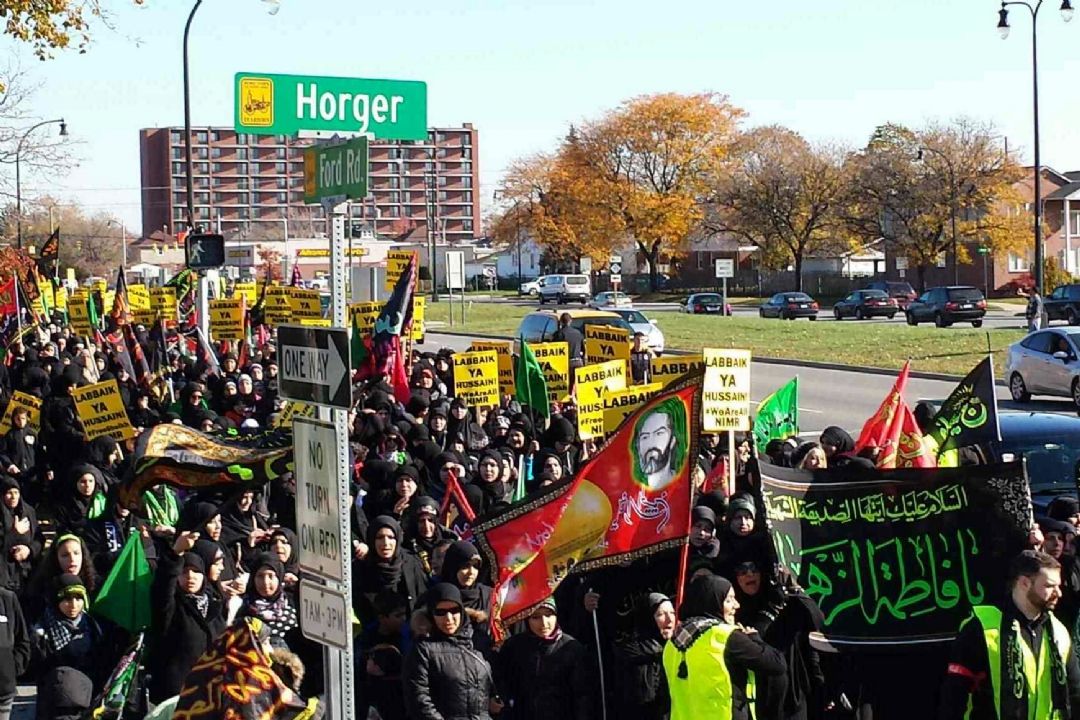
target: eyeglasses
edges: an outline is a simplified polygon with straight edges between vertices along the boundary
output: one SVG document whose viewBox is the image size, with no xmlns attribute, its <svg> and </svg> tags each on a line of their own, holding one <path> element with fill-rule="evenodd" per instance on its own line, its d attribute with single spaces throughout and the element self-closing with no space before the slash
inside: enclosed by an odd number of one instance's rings
<svg viewBox="0 0 1080 720">
<path fill-rule="evenodd" d="M 758 568 L 756 564 L 752 562 L 748 562 L 737 565 L 735 568 L 735 574 L 746 574 L 751 573 L 758 572 Z"/>
<path fill-rule="evenodd" d="M 436 607 L 432 612 L 434 617 L 445 617 L 452 614 L 455 615 L 460 615 L 462 611 L 461 611 L 460 607 L 448 608 L 440 608 Z"/>
</svg>

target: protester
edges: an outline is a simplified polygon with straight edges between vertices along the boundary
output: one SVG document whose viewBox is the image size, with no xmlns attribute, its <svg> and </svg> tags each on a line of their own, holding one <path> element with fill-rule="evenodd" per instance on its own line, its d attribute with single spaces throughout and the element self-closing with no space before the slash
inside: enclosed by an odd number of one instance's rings
<svg viewBox="0 0 1080 720">
<path fill-rule="evenodd" d="M 614 694 L 618 717 L 632 717 L 644 720 L 667 720 L 670 712 L 670 701 L 662 660 L 664 644 L 672 638 L 676 628 L 676 614 L 671 600 L 661 593 L 649 593 L 638 599 L 634 607 L 635 627 L 633 635 L 616 642 L 614 650 L 615 667 L 612 676 L 615 680 Z"/>
</svg>

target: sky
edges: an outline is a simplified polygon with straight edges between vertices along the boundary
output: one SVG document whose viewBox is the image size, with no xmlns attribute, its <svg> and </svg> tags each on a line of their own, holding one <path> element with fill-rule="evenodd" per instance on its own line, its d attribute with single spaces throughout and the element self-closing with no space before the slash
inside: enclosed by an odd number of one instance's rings
<svg viewBox="0 0 1080 720">
<path fill-rule="evenodd" d="M 482 202 L 489 204 L 506 166 L 515 159 L 552 148 L 572 123 L 596 117 L 634 96 L 660 92 L 720 92 L 748 113 L 745 127 L 780 123 L 812 139 L 862 147 L 875 126 L 888 121 L 913 125 L 965 116 L 988 122 L 1030 163 L 1032 142 L 1031 16 L 1021 7 L 1011 9 L 1012 34 L 1003 42 L 996 30 L 998 4 L 990 0 L 847 0 L 734 2 L 610 0 L 403 0 L 373 4 L 362 0 L 283 0 L 275 16 L 263 0 L 204 0 L 193 24 L 190 40 L 193 124 L 232 125 L 233 76 L 237 71 L 421 80 L 428 84 L 429 125 L 472 123 L 478 128 Z M 194 0 L 148 0 L 142 9 L 125 0 L 102 0 L 111 11 L 110 28 L 98 25 L 88 53 L 63 52 L 45 63 L 7 37 L 0 42 L 41 87 L 31 100 L 33 116 L 66 118 L 79 165 L 55 185 L 24 176 L 25 196 L 47 191 L 92 210 L 110 211 L 132 228 L 140 228 L 138 129 L 183 123 L 181 53 L 184 22 Z M 1059 171 L 1080 170 L 1080 91 L 1080 17 L 1066 25 L 1058 11 L 1060 0 L 1045 0 L 1038 19 L 1043 163 Z"/>
</svg>

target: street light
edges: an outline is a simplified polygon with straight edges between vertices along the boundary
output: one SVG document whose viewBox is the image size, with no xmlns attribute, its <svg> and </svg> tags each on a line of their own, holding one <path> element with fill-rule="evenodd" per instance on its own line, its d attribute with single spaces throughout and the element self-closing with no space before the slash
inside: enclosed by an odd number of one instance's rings
<svg viewBox="0 0 1080 720">
<path fill-rule="evenodd" d="M 121 264 L 123 272 L 126 274 L 127 247 L 126 224 L 122 221 L 108 220 L 108 226 L 111 227 L 118 225 L 120 226 L 122 235 L 122 260 Z"/>
<path fill-rule="evenodd" d="M 24 133 L 17 144 L 15 157 L 16 161 L 16 182 L 17 204 L 16 212 L 17 216 L 17 248 L 23 248 L 22 229 L 21 196 L 21 154 L 23 145 L 31 133 L 38 128 L 51 124 L 58 123 L 60 126 L 59 136 L 64 137 L 68 137 L 67 125 L 63 118 L 43 121 L 32 126 Z"/>
<path fill-rule="evenodd" d="M 949 172 L 949 183 L 951 231 L 951 242 L 953 273 L 953 285 L 959 285 L 957 234 L 956 220 L 957 184 L 955 168 L 950 158 L 941 150 L 927 146 L 919 148 L 917 160 L 921 162 L 924 158 L 924 153 L 931 153 L 941 158 L 947 165 Z"/>
<path fill-rule="evenodd" d="M 204 0 L 196 0 L 187 18 L 183 38 L 183 82 L 185 137 L 185 158 L 187 191 L 186 195 L 188 226 L 188 230 L 194 230 L 195 224 L 193 174 L 193 163 L 191 143 L 191 122 L 188 42 L 191 25 L 196 13 L 202 4 Z M 280 8 L 280 0 L 263 0 L 268 6 L 268 13 L 275 16 Z"/>
<path fill-rule="evenodd" d="M 1043 0 L 1003 0 L 999 12 L 999 21 L 997 27 L 1002 39 L 1008 38 L 1010 29 L 1008 14 L 1008 6 L 1022 6 L 1028 9 L 1032 17 L 1032 63 L 1034 158 L 1034 206 L 1035 266 L 1034 275 L 1035 287 L 1039 292 L 1043 292 L 1044 260 L 1044 240 L 1042 236 L 1042 196 L 1040 183 L 1041 175 L 1038 80 L 1037 22 L 1039 12 L 1043 4 Z M 1064 21 L 1069 22 L 1072 18 L 1074 11 L 1070 0 L 1062 0 L 1060 11 Z"/>
</svg>

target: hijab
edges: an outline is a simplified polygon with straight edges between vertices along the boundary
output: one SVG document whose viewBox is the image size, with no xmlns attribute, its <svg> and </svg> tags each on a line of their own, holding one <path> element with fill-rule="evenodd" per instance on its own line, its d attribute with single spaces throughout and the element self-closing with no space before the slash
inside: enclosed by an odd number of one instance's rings
<svg viewBox="0 0 1080 720">
<path fill-rule="evenodd" d="M 404 561 L 402 550 L 403 535 L 400 524 L 391 516 L 381 515 L 375 518 L 369 526 L 368 543 L 370 550 L 366 559 L 374 570 L 380 584 L 385 589 L 396 589 L 401 581 Z M 379 530 L 387 528 L 392 531 L 397 542 L 393 556 L 387 560 L 380 558 L 376 551 L 376 537 Z"/>
<path fill-rule="evenodd" d="M 448 601 L 455 603 L 464 610 L 461 593 L 457 587 L 449 583 L 438 583 L 430 588 L 425 595 L 426 599 L 426 610 L 429 617 L 432 621 L 431 634 L 436 637 L 447 638 L 434 622 L 435 611 L 439 603 Z M 464 616 L 456 634 L 460 635 L 463 627 L 471 627 L 470 623 L 464 621 Z"/>
<path fill-rule="evenodd" d="M 703 575 L 696 578 L 691 582 L 680 610 L 680 617 L 685 620 L 691 618 L 702 617 L 723 621 L 723 608 L 724 602 L 733 585 L 725 578 L 715 575 Z"/>
<path fill-rule="evenodd" d="M 486 611 L 479 574 L 476 581 L 471 587 L 466 588 L 461 585 L 457 576 L 459 570 L 468 565 L 472 559 L 480 557 L 479 551 L 472 543 L 463 540 L 452 543 L 446 551 L 440 576 L 447 582 L 458 588 L 463 606 L 467 608 Z"/>
</svg>

